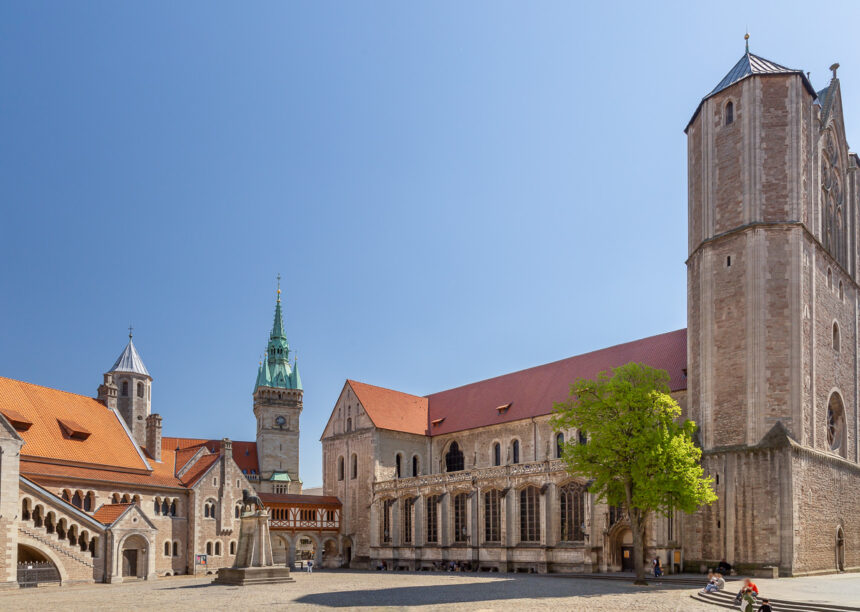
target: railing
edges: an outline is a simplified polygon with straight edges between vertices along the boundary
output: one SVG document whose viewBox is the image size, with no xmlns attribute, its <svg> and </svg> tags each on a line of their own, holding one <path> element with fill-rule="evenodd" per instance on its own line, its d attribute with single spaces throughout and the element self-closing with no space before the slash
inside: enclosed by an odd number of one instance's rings
<svg viewBox="0 0 860 612">
<path fill-rule="evenodd" d="M 17 584 L 21 588 L 35 587 L 42 583 L 57 582 L 61 582 L 61 577 L 58 569 L 52 562 L 20 562 L 17 566 Z"/>
<path fill-rule="evenodd" d="M 454 483 L 475 480 L 484 480 L 514 476 L 564 471 L 564 466 L 561 460 L 555 459 L 543 461 L 473 469 L 455 472 L 435 474 L 377 482 L 373 484 L 374 492 L 388 491 L 404 488 L 411 488 L 432 485 Z"/>
<path fill-rule="evenodd" d="M 302 530 L 339 530 L 339 521 L 313 520 L 289 519 L 269 520 L 270 529 L 278 530 L 279 529 Z"/>
</svg>

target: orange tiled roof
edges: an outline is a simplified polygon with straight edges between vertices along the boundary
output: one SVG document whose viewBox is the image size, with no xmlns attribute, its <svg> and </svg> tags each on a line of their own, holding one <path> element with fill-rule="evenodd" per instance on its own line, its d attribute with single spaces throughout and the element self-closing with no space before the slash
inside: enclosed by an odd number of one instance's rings
<svg viewBox="0 0 860 612">
<path fill-rule="evenodd" d="M 133 441 L 127 433 L 118 415 L 93 398 L 57 390 L 7 378 L 0 377 L 0 410 L 8 409 L 34 423 L 29 428 L 18 433 L 25 442 L 21 450 L 22 457 L 33 457 L 135 469 L 147 469 Z M 60 422 L 70 423 L 90 433 L 85 439 L 74 439 L 64 432 Z"/>
<path fill-rule="evenodd" d="M 197 460 L 191 468 L 181 477 L 181 481 L 184 486 L 190 487 L 194 485 L 215 462 L 220 458 L 220 454 L 209 454 L 211 455 L 206 455 Z"/>
<path fill-rule="evenodd" d="M 36 482 L 43 483 L 50 478 L 91 480 L 120 485 L 141 485 L 157 487 L 169 487 L 176 488 L 184 486 L 179 480 L 173 476 L 171 467 L 170 473 L 164 473 L 158 469 L 148 473 L 142 473 L 85 467 L 71 466 L 62 464 L 31 461 L 22 458 L 20 465 L 20 474 Z"/>
<path fill-rule="evenodd" d="M 427 431 L 428 417 L 428 402 L 427 398 L 408 394 L 351 380 L 347 380 L 364 408 L 376 427 L 382 429 L 425 435 Z"/>
<path fill-rule="evenodd" d="M 177 462 L 176 471 L 180 470 L 200 447 L 204 446 L 214 453 L 219 454 L 222 440 L 169 437 L 162 437 L 162 446 L 178 449 L 176 458 Z M 256 442 L 240 441 L 232 441 L 232 450 L 233 458 L 239 468 L 246 473 L 259 473 Z"/>
<path fill-rule="evenodd" d="M 92 515 L 94 519 L 105 525 L 111 525 L 133 504 L 129 503 L 115 503 L 113 504 L 105 504 L 98 508 Z"/>
</svg>

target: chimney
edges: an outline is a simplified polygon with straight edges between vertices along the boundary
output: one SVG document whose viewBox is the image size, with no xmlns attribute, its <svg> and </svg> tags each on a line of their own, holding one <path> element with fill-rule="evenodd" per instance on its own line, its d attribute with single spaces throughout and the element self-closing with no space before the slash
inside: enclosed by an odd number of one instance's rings
<svg viewBox="0 0 860 612">
<path fill-rule="evenodd" d="M 146 442 L 145 446 L 148 454 L 157 462 L 161 462 L 162 438 L 162 417 L 158 414 L 151 414 L 146 419 Z"/>
<path fill-rule="evenodd" d="M 105 405 L 109 409 L 115 410 L 117 407 L 117 400 L 118 390 L 117 386 L 114 382 L 112 373 L 106 373 L 104 376 L 104 383 L 98 387 L 98 393 L 97 400 Z"/>
</svg>

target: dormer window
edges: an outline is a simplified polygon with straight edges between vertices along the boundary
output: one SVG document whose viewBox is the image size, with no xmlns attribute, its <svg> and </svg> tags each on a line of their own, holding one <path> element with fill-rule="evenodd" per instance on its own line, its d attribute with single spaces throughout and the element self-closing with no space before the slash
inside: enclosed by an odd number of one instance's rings
<svg viewBox="0 0 860 612">
<path fill-rule="evenodd" d="M 734 108 L 733 104 L 730 100 L 725 107 L 725 126 L 732 124 L 734 120 Z"/>
</svg>

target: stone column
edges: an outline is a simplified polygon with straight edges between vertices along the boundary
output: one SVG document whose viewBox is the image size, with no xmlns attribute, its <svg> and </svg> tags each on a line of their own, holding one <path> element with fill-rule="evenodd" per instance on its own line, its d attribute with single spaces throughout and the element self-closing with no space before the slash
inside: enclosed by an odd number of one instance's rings
<svg viewBox="0 0 860 612">
<path fill-rule="evenodd" d="M 440 546 L 444 547 L 452 545 L 452 533 L 453 526 L 450 524 L 452 520 L 450 509 L 451 499 L 451 495 L 447 491 L 439 496 L 438 519 L 438 538 Z"/>
<path fill-rule="evenodd" d="M 547 483 L 544 488 L 546 492 L 542 497 L 542 514 L 544 519 L 541 531 L 541 540 L 544 545 L 550 547 L 554 547 L 558 542 L 560 535 L 560 507 L 558 501 L 558 486 L 554 483 Z"/>
</svg>

